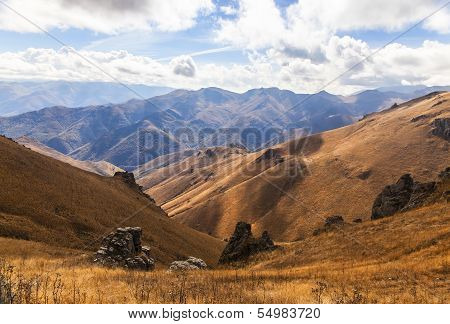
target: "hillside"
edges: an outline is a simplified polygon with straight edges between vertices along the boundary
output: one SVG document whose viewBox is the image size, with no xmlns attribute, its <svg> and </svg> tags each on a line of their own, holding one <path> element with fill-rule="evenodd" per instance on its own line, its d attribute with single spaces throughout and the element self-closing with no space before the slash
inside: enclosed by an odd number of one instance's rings
<svg viewBox="0 0 450 324">
<path fill-rule="evenodd" d="M 174 173 L 169 170 L 158 170 L 156 174 L 167 174 L 164 180 L 154 181 L 151 172 L 138 181 L 148 187 L 147 191 L 176 220 L 195 228 L 221 238 L 227 237 L 232 231 L 237 221 L 253 222 L 256 233 L 268 230 L 276 240 L 291 241 L 307 237 L 330 215 L 341 214 L 348 223 L 355 218 L 369 219 L 373 202 L 376 196 L 384 186 L 395 181 L 404 173 L 414 174 L 418 181 L 429 181 L 450 164 L 449 140 L 435 134 L 436 120 L 450 118 L 450 92 L 423 97 L 378 113 L 372 113 L 353 125 L 295 140 L 258 152 L 224 158 L 200 168 L 191 168 L 192 162 L 187 161 L 187 166 Z"/>
<path fill-rule="evenodd" d="M 346 97 L 335 95 L 322 91 L 312 96 L 308 94 L 298 94 L 291 91 L 274 88 L 253 89 L 243 93 L 236 93 L 217 88 L 205 88 L 196 91 L 180 90 L 145 100 L 133 100 L 120 104 L 108 104 L 69 109 L 63 105 L 51 107 L 6 118 L 0 118 L 0 133 L 13 138 L 27 136 L 78 160 L 107 161 L 127 170 L 131 170 L 159 156 L 187 149 L 196 149 L 209 146 L 226 146 L 232 144 L 241 144 L 252 150 L 289 140 L 289 131 L 305 129 L 313 133 L 321 132 L 351 124 L 365 114 L 391 106 L 395 102 L 402 102 L 415 96 L 410 94 L 372 90 Z"/>
<path fill-rule="evenodd" d="M 0 137 L 0 236 L 43 243 L 52 246 L 56 249 L 65 248 L 87 251 L 92 251 L 98 248 L 102 237 L 117 227 L 124 226 L 140 226 L 143 230 L 143 241 L 151 247 L 151 252 L 159 262 L 167 263 L 177 258 L 192 255 L 205 259 L 212 265 L 217 259 L 223 245 L 220 241 L 170 220 L 162 210 L 150 199 L 118 177 L 104 177 L 82 170 L 32 151 L 4 137 Z"/>
<path fill-rule="evenodd" d="M 118 171 L 123 171 L 123 170 L 108 162 L 104 161 L 83 161 L 77 160 L 65 155 L 30 138 L 24 136 L 14 140 L 18 143 L 38 153 L 48 156 L 52 158 L 66 163 L 83 170 L 99 174 L 105 176 L 112 176 Z"/>
</svg>

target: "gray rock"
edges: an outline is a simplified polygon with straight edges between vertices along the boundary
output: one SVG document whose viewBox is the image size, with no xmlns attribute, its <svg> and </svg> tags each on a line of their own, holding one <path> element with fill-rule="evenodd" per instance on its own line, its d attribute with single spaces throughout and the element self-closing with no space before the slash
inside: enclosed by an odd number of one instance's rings
<svg viewBox="0 0 450 324">
<path fill-rule="evenodd" d="M 176 261 L 172 262 L 169 268 L 169 271 L 185 271 L 198 270 L 202 270 L 207 269 L 207 264 L 201 259 L 190 256 L 187 260 L 183 261 Z"/>
<path fill-rule="evenodd" d="M 264 232 L 260 238 L 254 238 L 251 231 L 251 225 L 244 222 L 238 222 L 234 232 L 223 251 L 219 261 L 222 264 L 247 260 L 250 256 L 263 251 L 270 251 L 276 248 L 267 231 Z"/>
<path fill-rule="evenodd" d="M 126 227 L 124 228 L 118 228 L 104 238 L 101 246 L 94 256 L 94 263 L 111 267 L 121 267 L 139 270 L 150 270 L 154 269 L 154 261 L 150 256 L 150 249 L 147 247 L 141 247 L 141 241 L 142 229 L 139 227 Z"/>
<path fill-rule="evenodd" d="M 432 135 L 438 136 L 448 141 L 450 141 L 450 118 L 436 118 L 432 123 L 433 128 L 431 132 Z"/>
<path fill-rule="evenodd" d="M 394 184 L 386 186 L 376 198 L 373 204 L 371 220 L 372 220 L 390 216 L 398 212 L 412 209 L 423 205 L 436 190 L 437 186 L 437 182 L 429 182 L 425 183 L 415 182 L 410 174 L 405 174 Z M 444 173 L 443 172 L 445 178 L 445 171 Z"/>
</svg>

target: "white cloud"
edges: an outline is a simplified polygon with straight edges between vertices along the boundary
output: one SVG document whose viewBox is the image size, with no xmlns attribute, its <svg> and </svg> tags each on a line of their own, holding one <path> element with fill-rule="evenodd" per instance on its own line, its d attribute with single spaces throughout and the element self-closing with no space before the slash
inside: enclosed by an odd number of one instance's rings
<svg viewBox="0 0 450 324">
<path fill-rule="evenodd" d="M 138 30 L 148 30 L 154 28 L 165 31 L 176 31 L 190 28 L 194 25 L 198 16 L 212 12 L 214 5 L 211 0 L 192 0 L 188 1 L 178 0 L 167 0 L 163 1 L 151 0 L 131 0 L 126 2 L 119 0 L 57 0 L 53 1 L 39 0 L 28 1 L 14 0 L 4 0 L 6 4 L 44 29 L 50 29 L 54 28 L 65 29 L 72 27 L 91 30 L 102 33 L 113 34 L 120 32 Z M 0 29 L 23 32 L 41 32 L 37 28 L 3 5 L 0 5 Z"/>
<path fill-rule="evenodd" d="M 175 58 L 170 61 L 170 65 L 172 66 L 172 70 L 174 74 L 189 77 L 194 77 L 196 73 L 196 66 L 194 61 L 191 56 L 186 55 L 182 55 Z"/>
<path fill-rule="evenodd" d="M 437 13 L 423 24 L 425 28 L 430 30 L 435 31 L 441 34 L 450 34 L 450 11 L 447 7 L 446 9 L 441 11 Z"/>
<path fill-rule="evenodd" d="M 236 16 L 223 19 L 219 21 L 219 27 L 216 33 L 216 41 L 250 50 L 275 49 L 291 57 L 309 57 L 315 60 L 323 59 L 323 44 L 328 42 L 338 32 L 358 30 L 372 30 L 381 29 L 389 31 L 397 31 L 408 27 L 412 24 L 416 23 L 443 5 L 443 0 L 377 0 L 342 0 L 338 1 L 316 0 L 302 0 L 288 6 L 284 12 L 276 6 L 274 0 L 241 0 L 238 13 Z M 424 23 L 425 28 L 436 30 L 442 33 L 448 33 L 450 28 L 450 21 L 448 11 L 442 10 Z"/>
<path fill-rule="evenodd" d="M 127 83 L 138 83 L 164 85 L 179 88 L 197 88 L 209 86 L 215 86 L 237 91 L 244 91 L 251 88 L 275 86 L 299 92 L 310 93 L 318 91 L 326 84 L 369 53 L 371 49 L 365 42 L 348 37 L 333 36 L 323 49 L 327 59 L 316 63 L 308 58 L 299 57 L 287 58 L 278 51 L 263 53 L 254 52 L 250 57 L 250 62 L 246 64 L 234 64 L 227 66 L 219 64 L 198 64 L 189 56 L 181 56 L 173 59 L 169 62 L 159 62 L 144 56 L 133 55 L 125 51 L 98 52 L 92 51 L 83 51 L 79 53 L 85 57 L 117 80 Z M 337 93 L 351 93 L 358 90 L 402 82 L 406 84 L 450 85 L 450 45 L 437 42 L 425 41 L 419 48 L 413 48 L 399 44 L 391 44 L 380 53 L 347 74 L 325 89 Z M 52 79 L 102 81 L 115 81 L 75 54 L 71 49 L 63 48 L 57 51 L 50 49 L 35 49 L 31 48 L 25 51 L 0 53 L 0 79 Z"/>
<path fill-rule="evenodd" d="M 336 36 L 351 30 L 372 29 L 401 30 L 414 23 L 438 7 L 440 1 L 404 0 L 392 1 L 344 0 L 340 1 L 304 0 L 282 9 L 276 6 L 273 0 L 242 0 L 237 7 L 218 8 L 227 15 L 219 19 L 215 37 L 222 47 L 194 52 L 184 55 L 156 60 L 122 51 L 101 52 L 92 50 L 85 50 L 80 53 L 118 80 L 128 83 L 160 84 L 177 88 L 195 88 L 215 86 L 237 91 L 244 91 L 250 88 L 275 86 L 299 92 L 313 93 L 320 90 L 333 79 L 352 68 L 353 69 L 328 86 L 326 90 L 337 93 L 351 93 L 358 90 L 401 83 L 405 84 L 450 85 L 450 44 L 427 41 L 415 48 L 399 44 L 391 44 L 376 55 L 355 66 L 374 51 L 365 41 L 348 36 Z M 184 29 L 195 23 L 195 18 L 205 10 L 211 10 L 211 1 L 199 0 L 189 2 L 189 9 L 183 9 L 188 2 L 177 2 L 181 6 L 173 7 L 174 0 L 166 2 L 149 14 L 153 1 L 132 0 L 127 8 L 122 8 L 122 2 L 113 0 L 89 1 L 58 0 L 47 4 L 55 10 L 36 14 L 48 26 L 89 28 L 110 33 L 130 28 Z M 54 79 L 112 81 L 109 77 L 66 48 L 57 51 L 49 49 L 34 49 L 13 53 L 0 53 L 0 79 Z M 248 55 L 248 63 L 199 63 L 198 56 L 236 49 L 241 49 Z M 423 28 L 449 33 L 449 10 L 440 12 L 424 23 Z M 48 12 L 57 13 L 62 3 L 71 8 L 71 17 L 56 17 Z M 3 19 L 3 10 L 0 14 L 0 27 L 14 22 Z M 30 12 L 35 12 L 34 2 L 30 3 Z M 16 22 L 15 28 L 21 28 L 20 22 Z M 84 12 L 86 16 L 74 13 Z"/>
</svg>

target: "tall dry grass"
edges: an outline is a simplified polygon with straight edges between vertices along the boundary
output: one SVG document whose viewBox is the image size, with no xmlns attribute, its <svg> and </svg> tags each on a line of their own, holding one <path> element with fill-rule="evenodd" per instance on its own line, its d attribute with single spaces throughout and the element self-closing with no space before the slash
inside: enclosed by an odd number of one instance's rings
<svg viewBox="0 0 450 324">
<path fill-rule="evenodd" d="M 0 261 L 0 303 L 25 303 L 29 304 L 66 303 L 449 303 L 449 285 L 445 278 L 431 277 L 418 269 L 412 269 L 406 272 L 396 269 L 396 264 L 390 265 L 385 264 L 335 268 L 315 266 L 280 270 L 222 269 L 176 273 L 159 270 L 152 272 L 141 272 L 102 268 L 86 264 L 71 263 L 66 260 L 57 260 L 31 258 Z M 448 271 L 448 265 L 443 263 L 444 271 Z"/>
</svg>

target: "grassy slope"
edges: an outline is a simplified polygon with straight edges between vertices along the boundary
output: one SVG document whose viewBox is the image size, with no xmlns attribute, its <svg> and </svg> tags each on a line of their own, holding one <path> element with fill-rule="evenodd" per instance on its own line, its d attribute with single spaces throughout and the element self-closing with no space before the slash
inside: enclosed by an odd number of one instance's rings
<svg viewBox="0 0 450 324">
<path fill-rule="evenodd" d="M 292 241 L 306 237 L 323 222 L 324 218 L 334 214 L 342 214 L 348 222 L 357 217 L 369 220 L 373 200 L 384 186 L 395 181 L 404 173 L 412 173 L 418 181 L 429 181 L 435 178 L 438 172 L 450 165 L 449 142 L 430 134 L 431 123 L 436 117 L 450 117 L 450 94 L 446 93 L 402 105 L 398 108 L 371 115 L 356 124 L 310 137 L 285 143 L 275 147 L 286 161 L 276 166 L 268 165 L 263 167 L 254 162 L 263 152 L 230 157 L 189 173 L 190 163 L 183 171 L 173 174 L 169 172 L 166 179 L 157 183 L 147 191 L 163 203 L 162 207 L 174 218 L 192 227 L 219 237 L 228 236 L 239 219 L 253 223 L 256 233 L 266 229 L 278 240 Z M 291 176 L 286 173 L 299 166 L 303 161 L 308 165 L 308 176 Z M 201 175 L 214 172 L 214 177 L 205 180 Z M 365 172 L 369 175 L 365 180 L 360 177 Z M 415 122 L 411 120 L 419 116 L 424 116 Z"/>
<path fill-rule="evenodd" d="M 153 254 L 160 262 L 167 263 L 178 257 L 193 255 L 204 259 L 209 263 L 215 263 L 223 246 L 222 242 L 168 219 L 163 211 L 141 194 L 131 189 L 119 179 L 103 177 L 70 166 L 64 163 L 36 153 L 0 136 L 0 236 L 43 242 L 54 246 L 85 250 L 92 250 L 98 247 L 100 238 L 118 226 L 141 226 L 143 230 L 143 241 L 152 247 Z M 132 215 L 131 219 L 125 220 Z"/>
<path fill-rule="evenodd" d="M 34 151 L 69 164 L 80 169 L 91 172 L 96 173 L 100 175 L 110 176 L 114 175 L 118 171 L 124 171 L 113 164 L 105 161 L 82 161 L 74 159 L 59 152 L 41 143 L 30 138 L 24 137 L 17 138 L 16 140 L 18 143 Z"/>
</svg>

